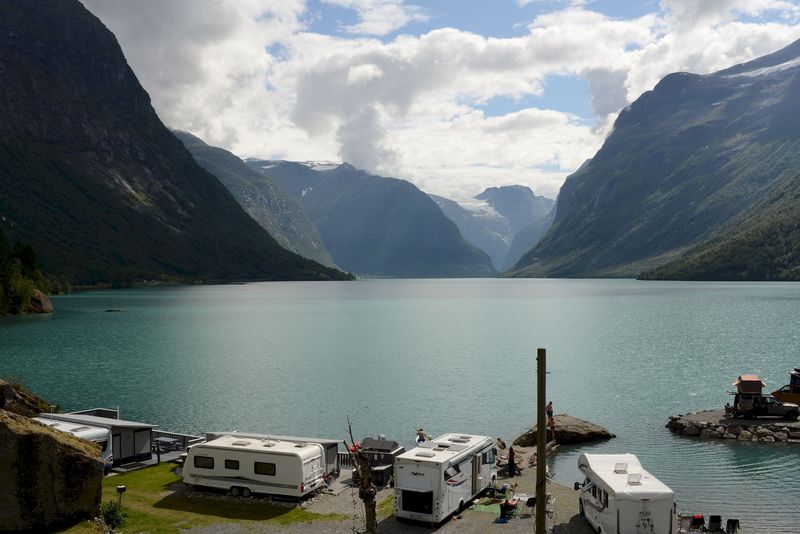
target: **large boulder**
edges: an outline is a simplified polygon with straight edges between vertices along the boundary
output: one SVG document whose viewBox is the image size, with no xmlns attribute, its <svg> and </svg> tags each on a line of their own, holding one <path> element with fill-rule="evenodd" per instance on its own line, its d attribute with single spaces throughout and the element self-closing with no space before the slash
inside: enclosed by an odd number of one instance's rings
<svg viewBox="0 0 800 534">
<path fill-rule="evenodd" d="M 23 416 L 0 410 L 0 512 L 0 531 L 26 530 L 40 532 L 52 531 L 96 516 L 99 510 L 103 469 L 99 448 L 95 444 L 52 429 Z"/>
<path fill-rule="evenodd" d="M 603 427 L 565 414 L 554 415 L 555 429 L 555 441 L 559 444 L 572 444 L 609 439 L 616 436 Z M 515 440 L 512 444 L 521 447 L 532 447 L 536 445 L 536 432 L 537 428 L 535 425 L 532 429 L 526 432 Z"/>
</svg>

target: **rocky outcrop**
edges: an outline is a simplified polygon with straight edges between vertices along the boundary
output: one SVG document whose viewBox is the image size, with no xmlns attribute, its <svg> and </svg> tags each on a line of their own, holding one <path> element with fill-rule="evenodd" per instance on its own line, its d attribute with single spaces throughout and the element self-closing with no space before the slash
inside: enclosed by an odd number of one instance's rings
<svg viewBox="0 0 800 534">
<path fill-rule="evenodd" d="M 19 384 L 13 384 L 0 379 L 0 409 L 2 409 L 20 415 L 31 417 L 35 416 L 41 413 L 51 411 L 51 405 L 45 400 L 32 393 Z"/>
<path fill-rule="evenodd" d="M 28 310 L 29 313 L 52 313 L 54 309 L 50 300 L 42 291 L 35 289 L 30 301 L 30 306 Z"/>
<path fill-rule="evenodd" d="M 670 416 L 666 427 L 674 433 L 685 436 L 698 437 L 702 439 L 717 439 L 767 443 L 771 442 L 792 443 L 800 443 L 800 423 L 765 419 L 760 423 L 753 421 L 749 423 L 736 419 L 726 419 L 719 414 L 723 412 L 709 411 L 681 415 Z"/>
<path fill-rule="evenodd" d="M 616 436 L 605 428 L 590 422 L 565 414 L 554 415 L 555 425 L 555 440 L 557 444 L 565 445 L 609 439 Z M 537 426 L 534 427 L 516 439 L 512 444 L 516 446 L 527 447 L 532 447 L 536 445 L 536 434 Z"/>
<path fill-rule="evenodd" d="M 0 486 L 0 531 L 30 530 L 40 532 L 54 530 L 97 515 L 100 503 L 103 468 L 98 447 L 91 443 L 41 425 L 23 416 L 0 410 L 0 478 L 3 482 Z"/>
</svg>

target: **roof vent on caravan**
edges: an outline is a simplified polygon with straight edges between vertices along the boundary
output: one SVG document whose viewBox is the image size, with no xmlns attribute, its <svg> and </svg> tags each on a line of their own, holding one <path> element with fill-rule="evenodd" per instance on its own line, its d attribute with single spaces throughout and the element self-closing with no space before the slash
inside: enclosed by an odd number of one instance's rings
<svg viewBox="0 0 800 534">
<path fill-rule="evenodd" d="M 431 451 L 423 450 L 416 453 L 416 456 L 431 458 L 435 456 L 435 453 Z"/>
<path fill-rule="evenodd" d="M 305 442 L 300 442 L 296 444 L 293 446 L 296 448 L 303 448 L 307 446 L 307 443 Z"/>
<path fill-rule="evenodd" d="M 627 463 L 616 463 L 614 467 L 614 472 L 618 474 L 623 474 L 627 473 L 627 469 L 628 465 Z"/>
<path fill-rule="evenodd" d="M 632 473 L 628 475 L 628 477 L 627 481 L 629 485 L 640 485 L 641 483 L 642 474 L 638 473 Z"/>
<path fill-rule="evenodd" d="M 245 447 L 251 444 L 250 443 L 249 441 L 242 440 L 238 440 L 233 442 L 232 441 L 232 446 Z"/>
<path fill-rule="evenodd" d="M 469 443 L 469 438 L 462 436 L 455 438 L 451 438 L 450 441 L 454 443 L 463 443 L 461 444 Z"/>
<path fill-rule="evenodd" d="M 265 447 L 274 447 L 276 444 L 276 442 L 268 440 L 266 440 L 263 445 Z"/>
</svg>

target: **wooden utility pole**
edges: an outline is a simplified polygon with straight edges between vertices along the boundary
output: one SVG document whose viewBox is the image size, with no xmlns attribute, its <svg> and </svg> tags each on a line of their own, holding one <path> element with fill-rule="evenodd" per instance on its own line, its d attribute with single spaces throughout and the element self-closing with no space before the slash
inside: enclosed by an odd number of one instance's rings
<svg viewBox="0 0 800 534">
<path fill-rule="evenodd" d="M 546 454 L 545 450 L 546 442 L 546 421 L 545 416 L 546 394 L 546 349 L 540 347 L 537 352 L 537 436 L 536 493 L 536 511 L 535 534 L 546 534 L 545 514 L 546 510 Z"/>
</svg>

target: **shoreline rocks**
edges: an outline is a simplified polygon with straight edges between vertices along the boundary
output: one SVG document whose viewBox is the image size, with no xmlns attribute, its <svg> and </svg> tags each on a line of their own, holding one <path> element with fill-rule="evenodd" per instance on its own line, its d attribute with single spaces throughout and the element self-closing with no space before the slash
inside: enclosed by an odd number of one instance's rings
<svg viewBox="0 0 800 534">
<path fill-rule="evenodd" d="M 749 419 L 727 419 L 722 411 L 702 411 L 700 412 L 670 416 L 665 427 L 676 434 L 704 439 L 732 440 L 744 442 L 775 443 L 800 443 L 800 423 L 792 422 L 773 418 Z"/>
<path fill-rule="evenodd" d="M 555 424 L 555 442 L 560 445 L 565 445 L 610 439 L 616 436 L 605 428 L 590 422 L 565 414 L 559 414 L 554 416 Z M 532 447 L 536 446 L 536 425 L 532 429 L 524 433 L 513 441 L 513 446 L 528 447 Z"/>
</svg>

